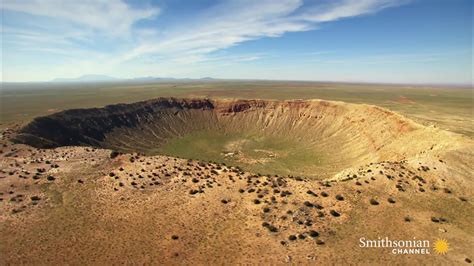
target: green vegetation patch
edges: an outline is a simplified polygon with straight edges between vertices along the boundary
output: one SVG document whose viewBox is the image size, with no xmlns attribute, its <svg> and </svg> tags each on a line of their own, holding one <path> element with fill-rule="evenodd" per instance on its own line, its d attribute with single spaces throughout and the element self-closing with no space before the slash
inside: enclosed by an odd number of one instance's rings
<svg viewBox="0 0 474 266">
<path fill-rule="evenodd" d="M 323 164 L 323 160 L 320 153 L 312 147 L 308 147 L 305 143 L 296 141 L 288 138 L 271 136 L 263 136 L 254 134 L 236 133 L 228 133 L 208 131 L 202 131 L 189 134 L 182 137 L 169 140 L 166 144 L 149 152 L 151 154 L 161 154 L 184 158 L 218 162 L 233 166 L 238 166 L 245 170 L 256 173 L 267 174 L 290 175 L 300 175 L 310 177 L 314 177 Z"/>
</svg>

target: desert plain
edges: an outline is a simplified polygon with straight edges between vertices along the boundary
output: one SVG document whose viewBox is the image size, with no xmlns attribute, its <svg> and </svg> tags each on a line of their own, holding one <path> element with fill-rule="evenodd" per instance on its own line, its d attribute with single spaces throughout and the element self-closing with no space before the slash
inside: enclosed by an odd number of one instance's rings
<svg viewBox="0 0 474 266">
<path fill-rule="evenodd" d="M 44 83 L 5 84 L 1 91 L 0 114 L 0 225 L 2 264 L 200 264 L 394 264 L 472 264 L 474 240 L 473 205 L 473 129 L 472 89 L 446 86 L 300 82 L 286 81 L 231 81 L 214 80 L 143 83 L 114 82 L 83 84 Z M 393 248 L 366 248 L 360 246 L 360 239 L 387 238 L 395 240 L 430 240 L 429 254 L 393 254 Z M 446 253 L 440 254 L 433 248 L 438 239 L 450 244 Z"/>
</svg>

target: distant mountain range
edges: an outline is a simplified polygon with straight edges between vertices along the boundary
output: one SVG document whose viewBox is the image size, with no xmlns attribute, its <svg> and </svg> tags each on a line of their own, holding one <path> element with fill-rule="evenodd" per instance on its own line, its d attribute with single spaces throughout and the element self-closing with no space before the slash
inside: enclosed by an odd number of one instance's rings
<svg viewBox="0 0 474 266">
<path fill-rule="evenodd" d="M 116 81 L 121 79 L 119 79 L 114 77 L 103 75 L 96 75 L 90 74 L 92 75 L 85 75 L 75 78 L 57 78 L 50 81 L 55 82 L 79 82 L 98 81 Z"/>
<path fill-rule="evenodd" d="M 188 80 L 216 80 L 210 77 L 206 77 L 199 79 L 182 78 L 162 77 L 156 77 L 150 76 L 133 78 L 129 79 L 122 79 L 104 75 L 89 74 L 91 75 L 85 75 L 75 78 L 57 78 L 50 81 L 53 82 L 102 82 L 125 81 L 136 82 L 159 81 L 165 81 Z"/>
</svg>

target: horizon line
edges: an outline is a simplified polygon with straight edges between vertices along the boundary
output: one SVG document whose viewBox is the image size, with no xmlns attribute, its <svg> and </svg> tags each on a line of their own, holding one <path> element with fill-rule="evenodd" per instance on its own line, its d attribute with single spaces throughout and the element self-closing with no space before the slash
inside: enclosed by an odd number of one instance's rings
<svg viewBox="0 0 474 266">
<path fill-rule="evenodd" d="M 472 83 L 441 83 L 419 82 L 412 83 L 396 82 L 361 81 L 348 81 L 326 80 L 316 80 L 294 79 L 267 79 L 245 78 L 213 78 L 209 76 L 198 78 L 184 78 L 162 77 L 156 77 L 146 76 L 148 77 L 120 78 L 110 77 L 112 80 L 75 80 L 72 77 L 70 81 L 57 81 L 53 80 L 43 81 L 0 81 L 2 84 L 6 84 L 10 83 L 15 84 L 23 84 L 28 83 L 32 84 L 37 83 L 66 84 L 73 84 L 110 83 L 108 84 L 125 82 L 132 83 L 154 83 L 188 81 L 212 82 L 221 81 L 251 81 L 274 82 L 299 82 L 322 83 L 332 83 L 349 84 L 388 85 L 411 86 L 444 86 L 467 87 L 473 88 Z M 149 80 L 140 80 L 140 78 L 149 78 Z M 63 79 L 69 79 L 68 77 Z"/>
</svg>

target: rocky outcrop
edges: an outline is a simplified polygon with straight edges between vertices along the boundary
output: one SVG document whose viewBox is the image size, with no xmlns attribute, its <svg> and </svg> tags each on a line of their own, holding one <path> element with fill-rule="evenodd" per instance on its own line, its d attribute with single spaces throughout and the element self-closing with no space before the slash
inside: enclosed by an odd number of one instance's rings
<svg viewBox="0 0 474 266">
<path fill-rule="evenodd" d="M 153 122 L 151 115 L 158 115 L 161 113 L 178 112 L 182 110 L 196 109 L 203 110 L 214 109 L 213 103 L 208 100 L 181 100 L 160 98 L 160 99 L 129 104 L 124 104 L 110 105 L 103 108 L 77 109 L 68 110 L 43 117 L 36 118 L 21 130 L 14 140 L 18 143 L 24 143 L 39 148 L 50 148 L 62 146 L 87 145 L 96 146 L 100 146 L 108 133 L 118 128 L 137 128 L 140 124 Z"/>
<path fill-rule="evenodd" d="M 233 100 L 159 98 L 136 103 L 112 105 L 100 108 L 68 110 L 47 116 L 36 118 L 22 129 L 13 141 L 41 148 L 52 148 L 62 146 L 91 146 L 111 149 L 123 152 L 139 152 L 147 154 L 156 154 L 156 148 L 175 138 L 179 138 L 194 132 L 216 132 L 220 134 L 250 134 L 264 138 L 268 136 L 278 139 L 289 139 L 297 142 L 303 147 L 314 150 L 323 157 L 325 170 L 332 173 L 351 167 L 383 160 L 402 160 L 426 152 L 431 152 L 453 145 L 451 133 L 422 126 L 402 116 L 380 107 L 319 100 L 300 100 L 282 101 L 260 100 Z"/>
</svg>

